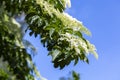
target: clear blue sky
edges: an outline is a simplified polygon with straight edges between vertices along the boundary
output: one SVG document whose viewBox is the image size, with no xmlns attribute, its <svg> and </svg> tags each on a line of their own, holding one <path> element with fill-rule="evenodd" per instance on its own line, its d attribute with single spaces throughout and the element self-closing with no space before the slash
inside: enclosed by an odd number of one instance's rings
<svg viewBox="0 0 120 80">
<path fill-rule="evenodd" d="M 41 42 L 40 44 L 39 38 L 34 39 L 33 37 L 31 38 L 29 38 L 34 45 L 35 45 L 38 50 L 38 55 L 36 55 L 34 61 L 35 61 L 39 71 L 40 71 L 41 75 L 45 77 L 49 80 L 57 80 L 61 77 L 64 76 L 68 76 L 69 71 L 74 70 L 80 73 L 81 80 L 120 80 L 120 0 L 71 0 L 72 6 L 71 8 L 66 10 L 69 14 L 81 21 L 82 21 L 85 26 L 92 32 L 92 37 L 87 37 L 88 40 L 96 46 L 98 54 L 99 54 L 99 58 L 100 59 L 96 60 L 93 55 L 89 55 L 90 64 L 87 64 L 81 61 L 75 66 L 73 66 L 73 63 L 66 67 L 62 70 L 56 69 L 54 68 L 52 63 L 51 62 L 51 57 L 46 55 L 48 53 L 46 49 L 42 47 Z"/>
</svg>

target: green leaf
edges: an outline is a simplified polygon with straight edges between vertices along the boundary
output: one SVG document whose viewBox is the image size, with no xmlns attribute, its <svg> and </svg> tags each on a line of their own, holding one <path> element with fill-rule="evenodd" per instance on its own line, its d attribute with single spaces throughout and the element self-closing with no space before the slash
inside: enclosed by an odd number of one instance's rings
<svg viewBox="0 0 120 80">
<path fill-rule="evenodd" d="M 74 65 L 76 65 L 78 62 L 79 58 L 77 57 L 76 56 Z"/>
<path fill-rule="evenodd" d="M 57 50 L 55 50 L 51 52 L 52 60 L 53 61 L 57 58 L 60 53 L 60 51 L 56 49 Z"/>
<path fill-rule="evenodd" d="M 81 32 L 79 31 L 74 31 L 74 34 L 79 37 L 82 38 L 83 37 Z"/>
<path fill-rule="evenodd" d="M 50 37 L 52 40 L 52 36 L 55 30 L 54 28 L 51 28 L 49 32 Z"/>
<path fill-rule="evenodd" d="M 34 32 L 32 31 L 28 34 L 31 36 L 32 36 Z"/>
</svg>

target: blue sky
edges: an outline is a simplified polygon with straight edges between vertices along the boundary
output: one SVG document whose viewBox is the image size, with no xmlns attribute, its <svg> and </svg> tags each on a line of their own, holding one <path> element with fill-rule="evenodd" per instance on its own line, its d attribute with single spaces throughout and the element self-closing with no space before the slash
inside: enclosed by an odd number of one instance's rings
<svg viewBox="0 0 120 80">
<path fill-rule="evenodd" d="M 61 77 L 64 76 L 68 76 L 69 72 L 69 71 L 74 70 L 80 73 L 81 80 L 120 80 L 120 57 L 120 16 L 120 0 L 71 0 L 72 7 L 71 8 L 66 10 L 70 15 L 74 17 L 83 22 L 84 25 L 91 31 L 92 35 L 92 37 L 87 37 L 88 40 L 96 46 L 98 54 L 99 54 L 99 58 L 97 61 L 92 54 L 88 56 L 90 63 L 91 64 L 87 64 L 81 61 L 75 66 L 73 66 L 73 63 L 66 67 L 62 70 L 56 69 L 54 68 L 52 63 L 51 62 L 51 57 L 46 55 L 48 52 L 47 51 L 41 44 L 39 40 L 39 38 L 29 38 L 33 44 L 34 44 L 38 51 L 38 53 L 34 58 L 34 60 L 42 76 L 46 77 L 49 80 L 57 80 Z"/>
</svg>

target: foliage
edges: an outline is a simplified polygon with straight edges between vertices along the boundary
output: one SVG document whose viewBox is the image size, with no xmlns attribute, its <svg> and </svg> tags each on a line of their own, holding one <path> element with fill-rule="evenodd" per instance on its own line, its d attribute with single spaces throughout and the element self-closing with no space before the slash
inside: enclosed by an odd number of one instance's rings
<svg viewBox="0 0 120 80">
<path fill-rule="evenodd" d="M 28 26 L 26 30 L 30 30 L 30 36 L 34 35 L 36 38 L 39 34 L 41 38 L 41 41 L 46 48 L 48 49 L 49 53 L 52 57 L 52 61 L 54 64 L 54 68 L 60 67 L 60 69 L 64 68 L 65 66 L 70 64 L 70 62 L 74 60 L 75 62 L 75 66 L 78 62 L 78 60 L 81 60 L 86 62 L 89 63 L 87 56 L 89 53 L 94 54 L 95 57 L 98 58 L 94 45 L 84 38 L 83 34 L 91 35 L 88 29 L 84 27 L 82 23 L 69 15 L 63 11 L 69 6 L 70 6 L 70 1 L 68 0 L 0 0 L 0 5 L 4 5 L 0 7 L 0 11 L 1 9 L 0 16 L 0 53 L 1 51 L 0 56 L 3 56 L 3 60 L 8 62 L 10 70 L 11 71 L 15 74 L 17 79 L 25 80 L 26 78 L 34 80 L 33 79 L 34 74 L 30 73 L 35 72 L 35 68 L 32 62 L 31 55 L 27 53 L 27 51 L 22 42 L 21 38 L 21 34 L 16 34 L 12 33 L 15 32 L 13 28 L 13 24 L 15 26 L 12 21 L 11 18 L 16 14 L 20 14 L 24 12 L 26 14 L 25 19 L 26 23 L 27 21 Z M 16 27 L 16 31 L 20 29 Z"/>
<path fill-rule="evenodd" d="M 15 76 L 11 73 L 13 72 L 10 72 L 8 66 L 7 68 L 8 64 L 6 61 L 3 61 L 3 58 L 0 58 L 0 80 L 15 80 Z"/>
<path fill-rule="evenodd" d="M 52 60 L 54 64 L 54 67 L 59 67 L 59 65 L 61 69 L 65 67 L 65 65 L 69 65 L 69 64 L 73 59 L 75 62 L 76 65 L 79 59 L 84 61 L 88 63 L 89 63 L 87 56 L 89 53 L 93 53 L 97 59 L 97 57 L 98 57 L 96 52 L 95 51 L 95 47 L 91 44 L 90 44 L 88 40 L 87 40 L 83 37 L 82 33 L 84 33 L 88 35 L 90 35 L 90 33 L 82 24 L 82 23 L 68 15 L 67 13 L 63 12 L 66 7 L 64 4 L 66 4 L 65 1 L 66 0 L 57 0 L 56 2 L 53 0 L 41 0 L 38 2 L 38 0 L 37 1 L 37 3 L 39 3 L 40 6 L 36 7 L 37 8 L 32 8 L 27 11 L 30 12 L 25 14 L 27 14 L 26 19 L 27 23 L 30 24 L 29 27 L 30 31 L 31 29 L 30 35 L 34 34 L 35 36 L 40 35 L 41 37 L 41 41 L 46 48 L 47 46 L 48 52 L 49 50 L 49 55 L 53 56 L 52 57 Z M 56 9 L 55 5 L 59 5 L 58 6 Z M 61 1 L 61 3 L 58 2 Z"/>
<path fill-rule="evenodd" d="M 7 12 L 5 11 L 4 10 L 4 6 L 0 6 L 0 11 L 1 9 L 0 16 L 0 57 L 3 57 L 3 61 L 7 61 L 8 63 L 8 67 L 10 72 L 12 72 L 15 76 L 17 80 L 23 80 L 27 79 L 32 80 L 34 79 L 34 75 L 33 75 L 36 70 L 34 69 L 35 65 L 34 67 L 33 62 L 31 65 L 32 60 L 30 55 L 27 52 L 23 45 L 21 39 L 22 41 L 20 33 L 18 33 L 16 33 L 16 30 L 18 30 L 18 32 L 19 32 L 19 27 L 16 26 L 18 25 L 13 24 L 12 19 L 11 17 L 7 16 Z M 0 72 L 0 74 L 1 74 L 5 73 L 2 69 Z M 6 75 L 7 74 L 3 75 L 5 76 L 5 78 L 7 78 Z M 31 71 L 31 75 L 30 73 Z M 6 79 L 4 79 L 2 79 L 4 80 Z"/>
<path fill-rule="evenodd" d="M 72 71 L 71 73 L 70 71 L 70 76 L 66 78 L 67 77 L 61 77 L 60 80 L 80 80 L 80 75 L 74 71 Z"/>
</svg>

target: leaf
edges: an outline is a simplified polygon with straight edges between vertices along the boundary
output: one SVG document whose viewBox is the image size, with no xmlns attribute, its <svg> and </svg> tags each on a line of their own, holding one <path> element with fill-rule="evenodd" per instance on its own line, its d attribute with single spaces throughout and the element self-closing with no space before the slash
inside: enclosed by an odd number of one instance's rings
<svg viewBox="0 0 120 80">
<path fill-rule="evenodd" d="M 28 34 L 31 36 L 32 36 L 34 32 L 32 31 Z"/>
<path fill-rule="evenodd" d="M 79 37 L 82 38 L 83 37 L 81 32 L 79 31 L 74 31 L 74 34 Z"/>
<path fill-rule="evenodd" d="M 52 39 L 52 36 L 55 30 L 54 28 L 51 28 L 49 31 L 50 38 Z"/>
<path fill-rule="evenodd" d="M 77 57 L 76 56 L 74 65 L 76 65 L 78 62 L 79 58 Z"/>
<path fill-rule="evenodd" d="M 89 65 L 89 61 L 87 57 L 86 61 Z"/>
<path fill-rule="evenodd" d="M 34 33 L 34 36 L 37 37 L 39 35 L 36 33 Z"/>
<path fill-rule="evenodd" d="M 37 20 L 38 18 L 39 20 L 39 16 L 37 15 L 35 15 L 31 17 L 31 23 L 29 24 L 31 24 Z"/>
<path fill-rule="evenodd" d="M 53 61 L 57 58 L 60 53 L 60 51 L 56 49 L 57 50 L 55 50 L 51 52 L 52 60 Z"/>
<path fill-rule="evenodd" d="M 98 54 L 95 52 L 91 52 L 93 53 L 95 58 L 98 59 Z"/>
</svg>

